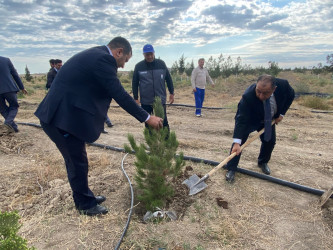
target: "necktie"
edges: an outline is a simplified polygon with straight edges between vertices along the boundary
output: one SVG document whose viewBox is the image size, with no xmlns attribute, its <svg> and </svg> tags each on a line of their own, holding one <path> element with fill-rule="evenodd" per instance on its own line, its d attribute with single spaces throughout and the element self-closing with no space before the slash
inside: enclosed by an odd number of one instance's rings
<svg viewBox="0 0 333 250">
<path fill-rule="evenodd" d="M 264 108 L 265 115 L 264 120 L 264 129 L 265 127 L 264 134 L 264 139 L 265 141 L 269 141 L 271 138 L 271 132 L 272 128 L 271 124 L 272 120 L 271 109 L 270 102 L 270 98 L 266 100 L 265 99 Z"/>
</svg>

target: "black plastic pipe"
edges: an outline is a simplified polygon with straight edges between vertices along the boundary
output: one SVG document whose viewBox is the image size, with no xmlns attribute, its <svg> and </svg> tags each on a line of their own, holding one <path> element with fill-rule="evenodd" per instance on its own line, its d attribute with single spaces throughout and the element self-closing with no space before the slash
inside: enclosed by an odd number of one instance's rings
<svg viewBox="0 0 333 250">
<path fill-rule="evenodd" d="M 281 179 L 249 170 L 237 167 L 237 171 L 240 173 L 255 177 L 261 179 L 265 180 L 285 186 L 298 190 L 310 193 L 317 195 L 322 195 L 325 191 L 312 188 L 306 186 L 291 182 Z M 184 160 L 186 160 L 198 163 L 202 163 L 214 166 L 218 166 L 219 162 L 209 160 L 190 156 L 184 156 Z M 96 143 L 88 143 L 88 145 L 94 146 L 102 148 L 119 152 L 125 152 L 124 148 L 115 147 Z M 39 128 L 41 128 L 41 126 L 36 124 L 30 123 L 22 123 L 18 122 L 18 124 L 31 126 Z M 329 197 L 333 199 L 333 194 Z M 134 152 L 133 150 L 132 153 Z"/>
</svg>

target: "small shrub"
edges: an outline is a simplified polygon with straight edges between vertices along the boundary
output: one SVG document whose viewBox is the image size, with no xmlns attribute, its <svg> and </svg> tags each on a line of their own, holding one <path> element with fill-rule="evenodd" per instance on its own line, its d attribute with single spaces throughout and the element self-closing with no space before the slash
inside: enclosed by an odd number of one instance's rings
<svg viewBox="0 0 333 250">
<path fill-rule="evenodd" d="M 174 195 L 174 190 L 172 184 L 176 177 L 181 173 L 181 169 L 184 165 L 183 156 L 181 152 L 179 157 L 176 156 L 176 152 L 179 143 L 177 142 L 175 131 L 169 132 L 168 128 L 163 128 L 158 131 L 150 128 L 144 128 L 144 134 L 145 140 L 147 145 L 143 144 L 137 145 L 133 135 L 129 134 L 128 137 L 131 147 L 129 145 L 125 145 L 126 152 L 132 152 L 132 148 L 135 152 L 136 156 L 136 173 L 135 180 L 140 191 L 138 198 L 145 206 L 146 209 L 152 211 L 158 207 L 162 208 L 166 205 L 166 201 Z M 163 118 L 164 116 L 164 110 L 159 97 L 155 97 L 154 110 L 156 116 Z M 150 152 L 147 152 L 148 148 Z"/>
<path fill-rule="evenodd" d="M 15 212 L 6 212 L 2 213 L 0 210 L 0 249 L 7 250 L 24 250 L 35 249 L 34 247 L 30 248 L 27 245 L 27 241 L 21 237 L 17 235 L 17 233 L 21 226 L 19 223 L 20 216 Z"/>
<path fill-rule="evenodd" d="M 300 103 L 305 106 L 310 108 L 324 110 L 329 110 L 330 106 L 329 108 L 328 100 L 326 99 L 314 96 L 305 96 L 301 98 Z"/>
</svg>

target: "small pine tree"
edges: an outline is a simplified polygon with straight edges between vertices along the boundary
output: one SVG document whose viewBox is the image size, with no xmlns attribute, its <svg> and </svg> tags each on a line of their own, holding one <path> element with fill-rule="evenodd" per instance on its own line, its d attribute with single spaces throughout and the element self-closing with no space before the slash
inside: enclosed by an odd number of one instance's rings
<svg viewBox="0 0 333 250">
<path fill-rule="evenodd" d="M 5 249 L 12 250 L 10 249 L 20 250 L 24 250 L 35 249 L 34 247 L 28 248 L 27 243 L 27 241 L 21 237 L 17 235 L 17 233 L 21 226 L 19 223 L 20 216 L 15 212 L 6 212 L 2 213 L 0 210 L 0 249 Z"/>
<path fill-rule="evenodd" d="M 144 136 L 147 146 L 144 144 L 137 145 L 133 136 L 134 135 L 128 134 L 128 139 L 132 148 L 125 144 L 125 149 L 127 152 L 131 152 L 131 148 L 135 151 L 136 159 L 136 173 L 135 180 L 140 191 L 138 198 L 145 205 L 146 209 L 152 211 L 157 207 L 164 207 L 167 199 L 172 197 L 174 192 L 172 185 L 172 181 L 181 173 L 181 169 L 184 165 L 183 156 L 182 152 L 177 158 L 176 153 L 179 144 L 174 131 L 169 132 L 168 128 L 163 128 L 157 131 L 151 128 L 144 128 Z M 164 110 L 159 97 L 156 97 L 153 108 L 155 115 L 164 118 Z M 150 152 L 147 152 L 148 148 Z"/>
<path fill-rule="evenodd" d="M 30 82 L 32 79 L 32 77 L 28 68 L 26 64 L 25 71 L 25 77 L 26 81 Z"/>
</svg>

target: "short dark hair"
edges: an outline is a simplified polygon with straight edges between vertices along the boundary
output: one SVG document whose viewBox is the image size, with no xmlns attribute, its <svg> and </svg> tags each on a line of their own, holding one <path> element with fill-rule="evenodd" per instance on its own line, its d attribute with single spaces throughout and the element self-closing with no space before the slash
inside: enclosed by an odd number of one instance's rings
<svg viewBox="0 0 333 250">
<path fill-rule="evenodd" d="M 276 85 L 275 82 L 275 77 L 270 75 L 264 74 L 266 75 L 262 75 L 258 77 L 257 82 L 257 83 L 260 82 L 267 83 L 271 83 L 272 90 Z"/>
<path fill-rule="evenodd" d="M 54 64 L 55 63 L 55 59 L 50 59 L 49 62 L 50 64 Z"/>
<path fill-rule="evenodd" d="M 124 38 L 119 36 L 120 37 L 116 37 L 111 40 L 108 45 L 111 49 L 123 48 L 124 52 L 124 54 L 129 55 L 127 54 L 132 54 L 132 48 L 130 44 L 127 39 Z"/>
<path fill-rule="evenodd" d="M 54 62 L 54 64 L 62 63 L 62 60 L 58 59 L 55 59 Z"/>
</svg>

